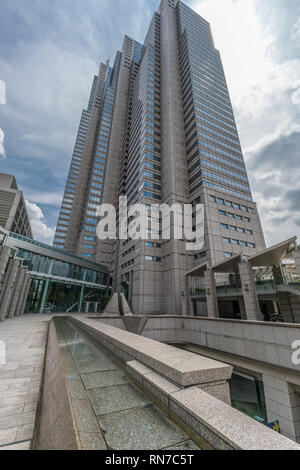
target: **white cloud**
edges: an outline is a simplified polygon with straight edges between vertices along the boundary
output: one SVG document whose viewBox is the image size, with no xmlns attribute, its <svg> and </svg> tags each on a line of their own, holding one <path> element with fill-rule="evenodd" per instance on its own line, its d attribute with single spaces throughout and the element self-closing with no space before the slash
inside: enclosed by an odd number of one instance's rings
<svg viewBox="0 0 300 470">
<path fill-rule="evenodd" d="M 297 88 L 297 89 L 293 94 L 291 98 L 293 103 L 293 104 L 298 105 L 300 105 L 300 80 L 299 83 L 299 88 Z"/>
<path fill-rule="evenodd" d="M 6 157 L 4 145 L 4 137 L 5 137 L 4 133 L 0 127 L 0 156 L 4 157 L 5 159 Z"/>
<path fill-rule="evenodd" d="M 247 148 L 255 143 L 258 139 L 273 133 L 277 130 L 279 123 L 282 134 L 290 128 L 292 118 L 286 105 L 286 101 L 282 102 L 283 93 L 291 89 L 299 88 L 300 60 L 288 60 L 278 64 L 273 54 L 274 36 L 266 25 L 262 23 L 258 15 L 255 0 L 206 0 L 202 1 L 196 0 L 191 6 L 201 15 L 211 23 L 216 46 L 220 51 L 234 108 L 243 146 Z M 274 115 L 273 110 L 275 104 L 282 108 L 280 114 Z"/>
<path fill-rule="evenodd" d="M 293 28 L 291 35 L 292 40 L 300 40 L 300 16 L 299 16 L 296 21 Z"/>
<path fill-rule="evenodd" d="M 35 202 L 36 203 L 42 204 L 50 206 L 60 206 L 61 204 L 62 198 L 62 194 L 58 192 L 54 192 L 52 193 L 44 191 L 36 191 L 29 188 L 27 188 L 23 187 L 23 191 L 25 194 L 27 199 L 28 199 Z"/>
<path fill-rule="evenodd" d="M 47 226 L 44 222 L 44 216 L 42 211 L 38 205 L 30 202 L 26 200 L 26 204 L 31 224 L 35 239 L 47 243 L 51 244 L 54 238 L 55 230 Z"/>
<path fill-rule="evenodd" d="M 6 104 L 6 91 L 5 82 L 2 80 L 0 80 L 0 104 Z"/>
<path fill-rule="evenodd" d="M 254 0 L 195 0 L 190 6 L 211 23 L 215 46 L 220 51 L 234 110 L 246 162 L 251 169 L 249 175 L 254 198 L 258 205 L 268 244 L 279 242 L 281 237 L 285 238 L 299 232 L 299 227 L 293 221 L 293 215 L 288 209 L 285 194 L 287 181 L 297 189 L 300 181 L 300 172 L 294 167 L 292 176 L 288 163 L 290 155 L 284 152 L 282 158 L 286 158 L 286 171 L 283 167 L 278 171 L 270 165 L 263 170 L 260 166 L 256 171 L 252 164 L 257 159 L 257 154 L 273 143 L 300 130 L 299 121 L 296 116 L 300 102 L 300 59 L 278 61 L 276 53 L 276 31 L 269 28 L 271 21 L 267 23 L 259 16 L 258 2 Z M 300 18 L 297 18 L 288 46 L 299 37 L 300 27 Z M 274 188 L 280 188 L 280 197 L 273 197 Z M 283 206 L 282 212 L 278 216 L 278 205 Z"/>
</svg>

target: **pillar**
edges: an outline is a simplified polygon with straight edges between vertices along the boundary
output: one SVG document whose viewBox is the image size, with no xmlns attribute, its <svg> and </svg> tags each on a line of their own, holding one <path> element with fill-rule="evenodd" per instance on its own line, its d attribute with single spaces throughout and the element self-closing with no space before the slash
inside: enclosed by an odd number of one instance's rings
<svg viewBox="0 0 300 470">
<path fill-rule="evenodd" d="M 193 315 L 193 303 L 191 299 L 190 290 L 190 277 L 187 275 L 185 275 L 185 287 L 184 292 L 185 298 L 185 302 L 183 302 L 183 306 L 182 315 Z"/>
<path fill-rule="evenodd" d="M 243 299 L 240 299 L 239 302 L 241 318 L 243 320 L 247 320 L 246 311 L 244 301 Z"/>
<path fill-rule="evenodd" d="M 277 296 L 280 308 L 280 312 L 285 322 L 290 323 L 294 323 L 296 322 L 295 317 L 295 313 L 293 310 L 289 294 L 288 292 L 281 292 L 283 293 L 278 293 Z"/>
<path fill-rule="evenodd" d="M 15 316 L 19 316 L 21 313 L 21 309 L 24 301 L 24 297 L 29 283 L 30 281 L 30 276 L 28 273 L 27 269 L 25 267 L 25 271 L 23 283 L 16 307 Z"/>
<path fill-rule="evenodd" d="M 214 318 L 218 318 L 219 317 L 219 313 L 217 297 L 216 284 L 214 273 L 211 269 L 208 270 L 204 272 L 204 273 L 206 289 L 206 297 L 208 313 L 208 317 Z"/>
<path fill-rule="evenodd" d="M 268 422 L 272 422 L 278 420 L 282 434 L 290 439 L 291 439 L 300 443 L 300 394 L 295 390 L 295 386 L 281 379 L 267 375 L 263 375 L 263 380 L 266 403 L 267 410 Z"/>
<path fill-rule="evenodd" d="M 297 272 L 300 279 L 300 251 L 299 249 L 295 251 L 294 250 L 293 257 L 294 255 L 294 259 L 296 266 Z"/>
<path fill-rule="evenodd" d="M 15 284 L 20 266 L 23 261 L 19 259 L 15 258 L 10 260 L 9 264 L 8 269 L 5 275 L 1 291 L 0 302 L 0 321 L 4 319 L 8 315 L 9 309 L 13 294 L 14 294 Z"/>
<path fill-rule="evenodd" d="M 6 268 L 9 261 L 10 257 L 11 248 L 7 246 L 0 246 L 0 282 L 1 282 L 5 274 Z"/>
<path fill-rule="evenodd" d="M 258 321 L 262 321 L 260 310 L 259 302 L 256 290 L 255 280 L 252 265 L 248 262 L 244 262 L 239 264 L 239 268 L 241 283 L 242 287 L 247 320 Z"/>
<path fill-rule="evenodd" d="M 9 311 L 7 316 L 10 318 L 14 317 L 16 313 L 16 308 L 21 294 L 25 276 L 26 272 L 26 268 L 22 266 L 19 270 L 18 275 L 16 280 L 14 293 L 10 306 Z"/>
<path fill-rule="evenodd" d="M 275 285 L 284 285 L 285 283 L 285 279 L 283 274 L 282 269 L 280 265 L 276 265 L 278 266 L 272 266 L 272 269 L 273 277 Z"/>
</svg>

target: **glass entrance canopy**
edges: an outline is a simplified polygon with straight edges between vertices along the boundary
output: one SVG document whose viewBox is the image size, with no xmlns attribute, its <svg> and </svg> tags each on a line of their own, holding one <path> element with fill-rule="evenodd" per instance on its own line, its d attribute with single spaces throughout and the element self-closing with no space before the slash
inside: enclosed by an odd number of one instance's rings
<svg viewBox="0 0 300 470">
<path fill-rule="evenodd" d="M 25 312 L 28 313 L 58 313 L 79 312 L 83 312 L 83 304 L 85 301 L 94 302 L 101 302 L 101 297 L 110 294 L 110 275 L 107 267 L 66 252 L 40 242 L 35 241 L 14 233 L 10 233 L 6 243 L 17 250 L 17 257 L 24 259 L 23 264 L 28 267 L 32 281 Z"/>
</svg>

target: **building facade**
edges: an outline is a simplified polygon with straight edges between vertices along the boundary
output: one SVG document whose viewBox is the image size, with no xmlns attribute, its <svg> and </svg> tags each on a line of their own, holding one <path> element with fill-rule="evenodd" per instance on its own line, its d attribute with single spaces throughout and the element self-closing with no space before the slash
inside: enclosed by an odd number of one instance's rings
<svg viewBox="0 0 300 470">
<path fill-rule="evenodd" d="M 0 226 L 9 231 L 11 231 L 30 238 L 33 238 L 33 236 L 29 218 L 26 206 L 22 192 L 18 188 L 15 177 L 11 175 L 0 173 Z"/>
<path fill-rule="evenodd" d="M 209 23 L 180 1 L 162 0 L 152 20 L 143 45 L 126 36 L 121 53 L 117 53 L 114 68 L 101 64 L 99 76 L 94 80 L 89 107 L 85 114 L 85 125 L 80 127 L 56 234 L 55 245 L 86 257 L 95 257 L 98 262 L 107 265 L 113 273 L 113 290 L 123 290 L 132 305 L 133 314 L 180 314 L 189 312 L 186 291 L 186 274 L 198 265 L 204 263 L 211 267 L 240 253 L 245 260 L 266 247 L 257 208 L 252 196 L 220 55 L 215 48 Z M 119 196 L 127 196 L 129 206 L 139 202 L 148 206 L 148 220 L 156 219 L 157 223 L 162 224 L 162 215 L 151 212 L 151 205 L 204 204 L 204 245 L 200 251 L 186 251 L 185 240 L 163 240 L 160 233 L 153 234 L 149 228 L 149 240 L 97 240 L 96 233 L 97 218 L 96 213 L 98 203 L 111 203 L 117 208 Z M 171 234 L 174 227 L 174 216 L 170 222 Z M 96 169 L 95 165 L 102 165 L 99 176 Z"/>
<path fill-rule="evenodd" d="M 103 304 L 110 294 L 111 277 L 106 267 L 47 245 L 14 233 L 10 233 L 0 226 L 0 320 L 27 313 L 64 313 L 88 311 L 85 307 L 90 303 L 93 307 L 101 310 Z"/>
</svg>

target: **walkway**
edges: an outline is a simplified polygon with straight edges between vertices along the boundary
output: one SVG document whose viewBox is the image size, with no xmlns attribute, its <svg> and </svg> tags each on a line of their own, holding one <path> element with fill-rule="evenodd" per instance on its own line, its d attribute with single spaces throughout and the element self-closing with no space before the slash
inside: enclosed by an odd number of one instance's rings
<svg viewBox="0 0 300 470">
<path fill-rule="evenodd" d="M 37 406 L 40 395 L 46 343 L 49 323 L 51 316 L 45 315 L 26 315 L 21 317 L 17 317 L 0 322 L 0 341 L 6 342 L 6 365 L 0 365 L 0 450 L 26 450 L 30 449 L 33 433 Z"/>
</svg>

